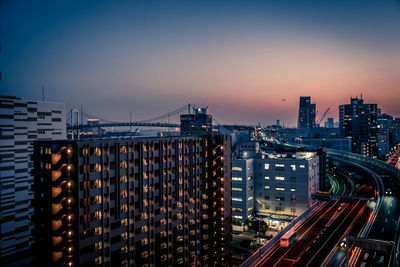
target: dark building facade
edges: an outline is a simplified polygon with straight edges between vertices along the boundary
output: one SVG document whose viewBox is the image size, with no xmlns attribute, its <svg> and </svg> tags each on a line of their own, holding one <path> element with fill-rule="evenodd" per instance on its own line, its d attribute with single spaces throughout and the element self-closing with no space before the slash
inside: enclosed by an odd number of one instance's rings
<svg viewBox="0 0 400 267">
<path fill-rule="evenodd" d="M 300 99 L 299 105 L 298 124 L 298 128 L 315 128 L 316 126 L 316 106 L 315 104 L 311 104 L 311 97 L 309 96 L 301 96 Z"/>
<path fill-rule="evenodd" d="M 212 115 L 207 113 L 207 107 L 203 108 L 198 108 L 194 109 L 194 114 L 184 114 L 180 116 L 181 126 L 180 124 L 181 133 L 187 135 L 191 135 L 208 134 L 212 132 Z"/>
<path fill-rule="evenodd" d="M 378 155 L 378 149 L 377 110 L 377 104 L 364 104 L 364 100 L 356 98 L 351 98 L 351 103 L 349 104 L 339 106 L 339 125 L 342 137 L 352 137 L 352 152 L 371 157 Z"/>
<path fill-rule="evenodd" d="M 229 266 L 231 253 L 231 137 L 226 135 L 209 135 L 200 137 L 157 137 L 121 139 L 73 140 L 66 141 L 38 142 L 34 143 L 34 216 L 35 256 L 37 264 L 59 266 L 97 265 L 110 266 Z"/>
</svg>

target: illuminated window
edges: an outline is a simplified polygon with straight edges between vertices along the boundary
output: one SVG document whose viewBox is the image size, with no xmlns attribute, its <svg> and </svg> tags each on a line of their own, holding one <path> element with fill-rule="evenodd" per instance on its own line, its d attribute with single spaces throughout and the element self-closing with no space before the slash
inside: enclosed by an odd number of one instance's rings
<svg viewBox="0 0 400 267">
<path fill-rule="evenodd" d="M 290 165 L 292 171 L 296 171 L 296 165 Z"/>
<path fill-rule="evenodd" d="M 101 219 L 102 217 L 102 212 L 100 211 L 96 211 L 95 214 L 95 218 L 97 219 Z"/>
<path fill-rule="evenodd" d="M 242 178 L 240 177 L 232 177 L 232 180 L 235 181 L 242 181 Z"/>
<path fill-rule="evenodd" d="M 284 181 L 285 179 L 286 178 L 282 177 L 277 176 L 275 179 L 280 181 Z"/>
<path fill-rule="evenodd" d="M 275 164 L 275 167 L 278 168 L 284 168 L 284 164 Z"/>
<path fill-rule="evenodd" d="M 305 165 L 301 165 L 298 167 L 302 168 L 305 168 Z"/>
<path fill-rule="evenodd" d="M 265 176 L 265 180 L 269 180 L 270 179 L 269 176 Z"/>
<path fill-rule="evenodd" d="M 233 191 L 242 191 L 242 188 L 234 188 L 236 187 L 232 188 Z"/>
<path fill-rule="evenodd" d="M 95 249 L 100 250 L 102 247 L 102 242 L 100 241 L 101 242 L 96 242 L 95 245 Z"/>
<path fill-rule="evenodd" d="M 240 167 L 232 167 L 232 171 L 242 171 L 242 168 Z"/>
<path fill-rule="evenodd" d="M 291 191 L 294 192 L 296 191 L 296 188 L 291 188 Z"/>
<path fill-rule="evenodd" d="M 266 190 L 269 190 L 270 188 L 269 184 L 268 186 L 267 184 L 265 187 Z"/>
<path fill-rule="evenodd" d="M 269 164 L 265 164 L 264 168 L 265 166 L 265 170 L 269 170 Z"/>
<path fill-rule="evenodd" d="M 253 196 L 249 196 L 248 199 L 248 201 L 253 200 Z"/>
<path fill-rule="evenodd" d="M 279 191 L 283 191 L 286 189 L 282 187 L 276 187 L 276 190 Z"/>
<path fill-rule="evenodd" d="M 231 199 L 234 201 L 238 201 L 242 202 L 242 198 L 237 198 L 235 197 Z"/>
<path fill-rule="evenodd" d="M 244 218 L 243 217 L 238 215 L 234 215 L 233 218 L 240 219 Z"/>
<path fill-rule="evenodd" d="M 252 180 L 252 177 L 250 175 L 247 179 L 248 181 Z"/>
</svg>

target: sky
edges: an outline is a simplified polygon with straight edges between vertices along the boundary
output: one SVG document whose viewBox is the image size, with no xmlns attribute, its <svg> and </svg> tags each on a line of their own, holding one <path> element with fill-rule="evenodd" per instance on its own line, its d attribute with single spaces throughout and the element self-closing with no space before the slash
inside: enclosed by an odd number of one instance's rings
<svg viewBox="0 0 400 267">
<path fill-rule="evenodd" d="M 0 94 L 19 96 L 24 99 L 42 100 L 42 85 L 45 89 L 45 100 L 67 103 L 67 108 L 78 108 L 82 105 L 85 112 L 109 120 L 128 121 L 132 109 L 134 120 L 141 120 L 164 114 L 188 104 L 206 105 L 217 120 L 226 123 L 273 123 L 278 119 L 287 126 L 296 126 L 299 96 L 310 96 L 317 105 L 317 120 L 329 106 L 327 117 L 337 118 L 339 105 L 349 103 L 351 97 L 362 95 L 367 103 L 376 103 L 384 112 L 400 118 L 400 1 L 342 0 L 313 1 L 309 0 L 255 1 L 139 1 L 71 0 L 49 1 L 0 0 L 0 69 L 1 73 Z"/>
</svg>

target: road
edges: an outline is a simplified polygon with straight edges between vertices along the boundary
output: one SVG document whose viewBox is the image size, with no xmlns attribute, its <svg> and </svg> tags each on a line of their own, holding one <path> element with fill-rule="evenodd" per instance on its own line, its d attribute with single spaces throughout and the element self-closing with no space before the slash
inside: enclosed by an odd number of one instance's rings
<svg viewBox="0 0 400 267">
<path fill-rule="evenodd" d="M 353 224 L 359 226 L 358 229 L 361 229 L 369 215 L 370 210 L 366 208 L 366 201 L 357 200 L 350 203 L 344 203 L 342 204 L 338 201 L 335 202 L 331 201 L 324 204 L 320 209 L 310 216 L 304 223 L 297 227 L 296 231 L 298 239 L 296 243 L 291 248 L 281 248 L 279 242 L 276 242 L 264 256 L 255 266 L 316 266 L 320 265 L 333 249 L 342 239 L 344 235 L 353 228 Z M 342 205 L 342 208 L 338 208 Z"/>
</svg>

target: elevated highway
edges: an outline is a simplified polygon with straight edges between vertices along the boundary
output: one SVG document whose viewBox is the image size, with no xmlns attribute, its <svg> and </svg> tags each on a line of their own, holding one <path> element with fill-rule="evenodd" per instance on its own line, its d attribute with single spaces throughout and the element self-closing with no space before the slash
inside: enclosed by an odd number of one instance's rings
<svg viewBox="0 0 400 267">
<path fill-rule="evenodd" d="M 240 266 L 344 266 L 347 261 L 349 266 L 388 266 L 397 264 L 394 253 L 364 248 L 357 244 L 349 242 L 347 256 L 343 242 L 346 236 L 358 237 L 371 243 L 375 240 L 395 244 L 397 252 L 400 208 L 397 197 L 399 195 L 400 174 L 397 169 L 383 162 L 353 154 L 327 150 L 327 159 L 336 161 L 337 166 L 344 175 L 347 173 L 352 182 L 354 190 L 347 198 L 336 196 L 321 204 L 319 200 L 317 204 L 318 208 L 315 208 L 295 224 L 291 224 L 282 231 L 296 230 L 298 240 L 289 248 L 280 247 L 279 237 L 273 239 Z M 341 188 L 339 192 L 344 192 Z"/>
</svg>

